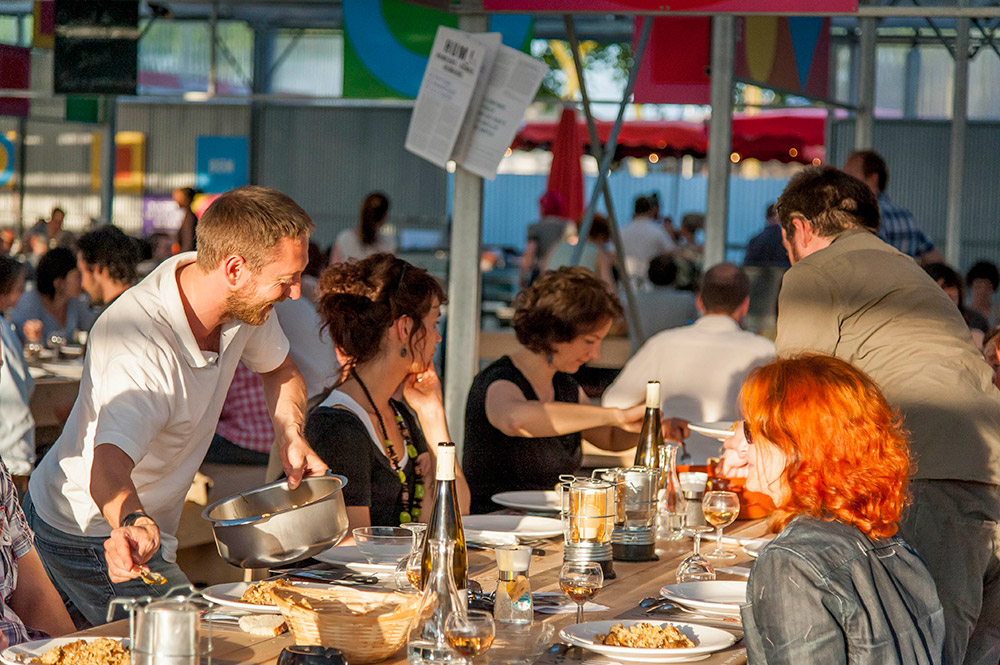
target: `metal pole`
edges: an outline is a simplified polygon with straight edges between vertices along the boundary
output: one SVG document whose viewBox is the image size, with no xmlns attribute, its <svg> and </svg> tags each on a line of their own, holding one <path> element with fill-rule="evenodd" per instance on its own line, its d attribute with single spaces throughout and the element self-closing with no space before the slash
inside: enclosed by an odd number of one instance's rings
<svg viewBox="0 0 1000 665">
<path fill-rule="evenodd" d="M 209 78 L 207 91 L 209 96 L 215 96 L 217 89 L 217 71 L 218 59 L 217 48 L 218 36 L 217 32 L 218 26 L 218 4 L 217 0 L 213 0 L 209 20 L 210 44 Z"/>
<path fill-rule="evenodd" d="M 23 117 L 19 117 L 17 121 L 17 130 L 18 138 L 16 159 L 17 163 L 18 213 L 18 227 L 17 236 L 19 239 L 23 238 L 25 229 L 24 220 L 24 209 L 26 190 L 25 175 L 26 177 L 26 147 L 27 119 Z"/>
<path fill-rule="evenodd" d="M 454 174 L 454 181 L 448 276 L 448 312 L 446 328 L 444 394 L 446 416 L 451 436 L 461 457 L 464 447 L 465 405 L 470 387 L 478 370 L 481 299 L 481 278 L 479 266 L 481 251 L 483 197 L 483 179 L 458 165 Z M 481 32 L 488 29 L 488 17 L 484 14 L 459 16 L 459 28 L 469 32 Z"/>
<path fill-rule="evenodd" d="M 108 224 L 113 223 L 113 204 L 116 144 L 115 146 L 116 131 L 117 97 L 109 96 L 104 98 L 106 113 L 106 121 L 104 133 L 101 144 L 101 177 L 100 181 L 101 217 L 102 222 Z"/>
<path fill-rule="evenodd" d="M 564 22 L 575 65 L 584 114 L 586 119 L 590 141 L 591 151 L 599 163 L 603 160 L 603 149 L 600 142 L 592 112 L 583 74 L 583 65 L 579 50 L 579 43 L 575 30 L 575 26 L 571 15 L 564 15 Z M 626 302 L 625 312 L 628 324 L 628 334 L 633 353 L 637 351 L 644 337 L 633 286 L 631 280 L 627 278 L 622 281 Z M 618 264 L 624 271 L 625 255 L 609 186 L 606 178 L 602 183 L 602 188 L 609 225 Z M 580 258 L 574 251 L 573 264 L 577 264 Z M 579 244 L 586 242 L 586 237 L 581 234 Z"/>
<path fill-rule="evenodd" d="M 860 20 L 860 61 L 858 77 L 858 107 L 855 117 L 855 131 L 854 150 L 863 150 L 873 147 L 873 132 L 876 74 L 877 22 L 875 18 L 865 17 Z"/>
<path fill-rule="evenodd" d="M 945 256 L 948 263 L 956 268 L 960 266 L 962 197 L 968 98 L 968 64 L 970 19 L 960 17 L 956 22 L 956 37 L 955 42 L 953 99 L 949 159 L 948 195 Z M 960 0 L 960 5 L 965 3 Z"/>
<path fill-rule="evenodd" d="M 621 101 L 616 119 L 612 127 L 609 138 L 599 165 L 598 177 L 593 190 L 578 233 L 581 238 L 586 238 L 591 226 L 597 200 L 602 191 L 616 151 L 618 137 L 623 122 L 624 112 L 635 85 L 637 70 L 642 59 L 652 26 L 652 19 L 647 19 L 643 23 L 630 71 L 628 82 Z M 583 250 L 582 243 L 578 243 L 573 255 L 573 265 L 578 263 Z"/>
<path fill-rule="evenodd" d="M 732 119 L 732 97 L 735 42 L 735 18 L 731 16 L 714 16 L 712 20 L 711 69 L 711 115 L 709 128 L 708 159 L 708 185 L 705 228 L 704 270 L 726 260 L 727 224 L 730 166 Z"/>
</svg>

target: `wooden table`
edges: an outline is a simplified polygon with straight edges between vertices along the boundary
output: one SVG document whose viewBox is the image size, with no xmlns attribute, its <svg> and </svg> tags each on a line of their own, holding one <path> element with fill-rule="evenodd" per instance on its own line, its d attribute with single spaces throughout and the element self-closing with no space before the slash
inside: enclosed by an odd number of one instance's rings
<svg viewBox="0 0 1000 665">
<path fill-rule="evenodd" d="M 659 561 L 638 563 L 614 562 L 615 579 L 607 581 L 594 601 L 610 607 L 606 612 L 587 612 L 587 621 L 618 619 L 645 618 L 644 611 L 637 606 L 646 596 L 657 596 L 661 587 L 675 582 L 675 570 L 680 561 L 691 552 L 691 541 L 687 539 L 673 543 L 661 542 L 656 546 Z M 224 665 L 274 663 L 283 648 L 295 642 L 289 634 L 271 638 L 252 636 L 226 624 L 213 624 L 213 663 Z M 560 541 L 545 546 L 548 555 L 532 557 L 530 575 L 533 591 L 559 591 L 558 573 L 562 563 L 562 546 Z M 481 584 L 486 592 L 492 590 L 496 584 L 495 560 L 492 552 L 470 551 L 470 576 Z M 743 665 L 746 661 L 746 654 L 739 641 L 734 646 L 700 662 L 706 665 Z M 760 536 L 766 532 L 763 520 L 739 522 L 726 530 L 729 535 Z M 125 636 L 128 631 L 128 621 L 119 621 L 80 633 L 84 635 Z M 575 623 L 575 613 L 548 615 L 536 613 L 536 621 L 545 621 L 559 629 Z M 401 649 L 396 655 L 382 662 L 386 665 L 402 665 L 406 663 L 405 649 Z M 563 662 L 562 658 L 547 654 L 537 661 L 540 665 L 557 665 Z M 742 552 L 727 545 L 739 555 L 739 559 L 719 565 L 735 565 L 748 560 Z M 653 619 L 684 621 L 679 616 L 649 615 Z M 719 579 L 737 579 L 720 573 Z"/>
</svg>

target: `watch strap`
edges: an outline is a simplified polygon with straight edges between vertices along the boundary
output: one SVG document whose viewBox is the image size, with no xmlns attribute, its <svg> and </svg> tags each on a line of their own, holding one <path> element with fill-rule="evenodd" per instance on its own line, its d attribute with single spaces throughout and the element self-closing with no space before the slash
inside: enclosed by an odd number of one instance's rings
<svg viewBox="0 0 1000 665">
<path fill-rule="evenodd" d="M 145 517 L 155 522 L 145 511 L 140 509 L 132 512 L 128 514 L 120 520 L 119 528 L 124 527 L 131 526 L 140 518 Z"/>
</svg>

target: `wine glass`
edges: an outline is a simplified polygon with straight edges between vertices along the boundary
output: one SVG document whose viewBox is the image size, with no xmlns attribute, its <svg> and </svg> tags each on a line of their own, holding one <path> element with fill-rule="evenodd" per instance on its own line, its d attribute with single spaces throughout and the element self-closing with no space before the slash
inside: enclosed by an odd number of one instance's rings
<svg viewBox="0 0 1000 665">
<path fill-rule="evenodd" d="M 722 533 L 724 527 L 734 522 L 738 515 L 740 508 L 738 495 L 733 492 L 725 491 L 710 491 L 704 494 L 702 504 L 703 512 L 707 522 L 716 527 L 717 545 L 716 549 L 704 555 L 711 559 L 718 559 L 723 560 L 736 558 L 735 554 L 724 550 L 722 546 Z"/>
<path fill-rule="evenodd" d="M 397 564 L 393 579 L 397 590 L 407 593 L 419 592 L 422 586 L 421 582 L 422 574 L 423 548 L 427 525 L 423 523 L 407 523 L 400 526 L 411 531 L 412 535 L 411 552 Z"/>
<path fill-rule="evenodd" d="M 716 574 L 714 569 L 711 565 L 700 553 L 700 542 L 702 533 L 712 531 L 712 527 L 704 526 L 694 526 L 687 529 L 693 536 L 693 553 L 683 560 L 678 567 L 676 573 L 677 583 L 700 581 L 710 581 L 716 579 Z"/>
<path fill-rule="evenodd" d="M 559 578 L 560 587 L 565 594 L 577 604 L 577 623 L 583 623 L 583 605 L 602 588 L 604 580 L 603 572 L 600 564 L 595 562 L 578 562 L 570 561 L 564 563 L 560 571 Z"/>
<path fill-rule="evenodd" d="M 476 657 L 489 649 L 493 642 L 495 635 L 495 625 L 492 616 L 487 612 L 475 610 L 467 610 L 449 614 L 445 622 L 445 637 L 449 645 L 462 659 L 471 664 Z"/>
</svg>

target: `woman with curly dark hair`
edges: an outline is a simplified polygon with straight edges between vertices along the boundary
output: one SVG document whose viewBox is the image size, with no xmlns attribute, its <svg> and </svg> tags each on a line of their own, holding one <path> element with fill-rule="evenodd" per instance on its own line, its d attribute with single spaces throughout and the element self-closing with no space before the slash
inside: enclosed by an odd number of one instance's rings
<svg viewBox="0 0 1000 665">
<path fill-rule="evenodd" d="M 623 311 L 615 295 L 592 273 L 583 267 L 566 267 L 543 274 L 533 285 L 516 295 L 513 325 L 521 349 L 494 362 L 477 375 L 467 397 L 463 467 L 473 493 L 473 513 L 495 510 L 491 495 L 508 490 L 552 490 L 560 474 L 575 473 L 582 459 L 581 438 L 607 450 L 625 450 L 635 445 L 644 412 L 644 404 L 627 409 L 593 406 L 572 376 L 584 363 L 599 357 L 601 343 Z"/>
<path fill-rule="evenodd" d="M 324 325 L 341 354 L 345 367 L 342 381 L 306 419 L 305 438 L 331 470 L 348 478 L 344 494 L 351 529 L 362 526 L 394 526 L 430 515 L 422 506 L 425 497 L 431 497 L 430 487 L 435 468 L 433 445 L 450 440 L 443 405 L 441 386 L 433 365 L 434 347 L 442 339 L 436 327 L 445 295 L 437 280 L 427 272 L 389 254 L 376 254 L 363 260 L 331 265 L 321 276 L 319 310 Z M 468 508 L 468 492 L 460 473 L 456 478 L 460 504 Z"/>
<path fill-rule="evenodd" d="M 941 663 L 944 643 L 944 616 L 933 579 L 916 552 L 895 534 L 906 499 L 907 478 L 910 470 L 909 447 L 899 414 L 890 407 L 872 379 L 847 362 L 831 356 L 808 354 L 775 361 L 753 371 L 740 393 L 745 427 L 726 442 L 725 469 L 747 477 L 746 489 L 770 495 L 777 507 L 771 525 L 782 532 L 762 550 L 751 572 L 742 613 L 749 664 L 837 663 L 892 665 Z"/>
</svg>

